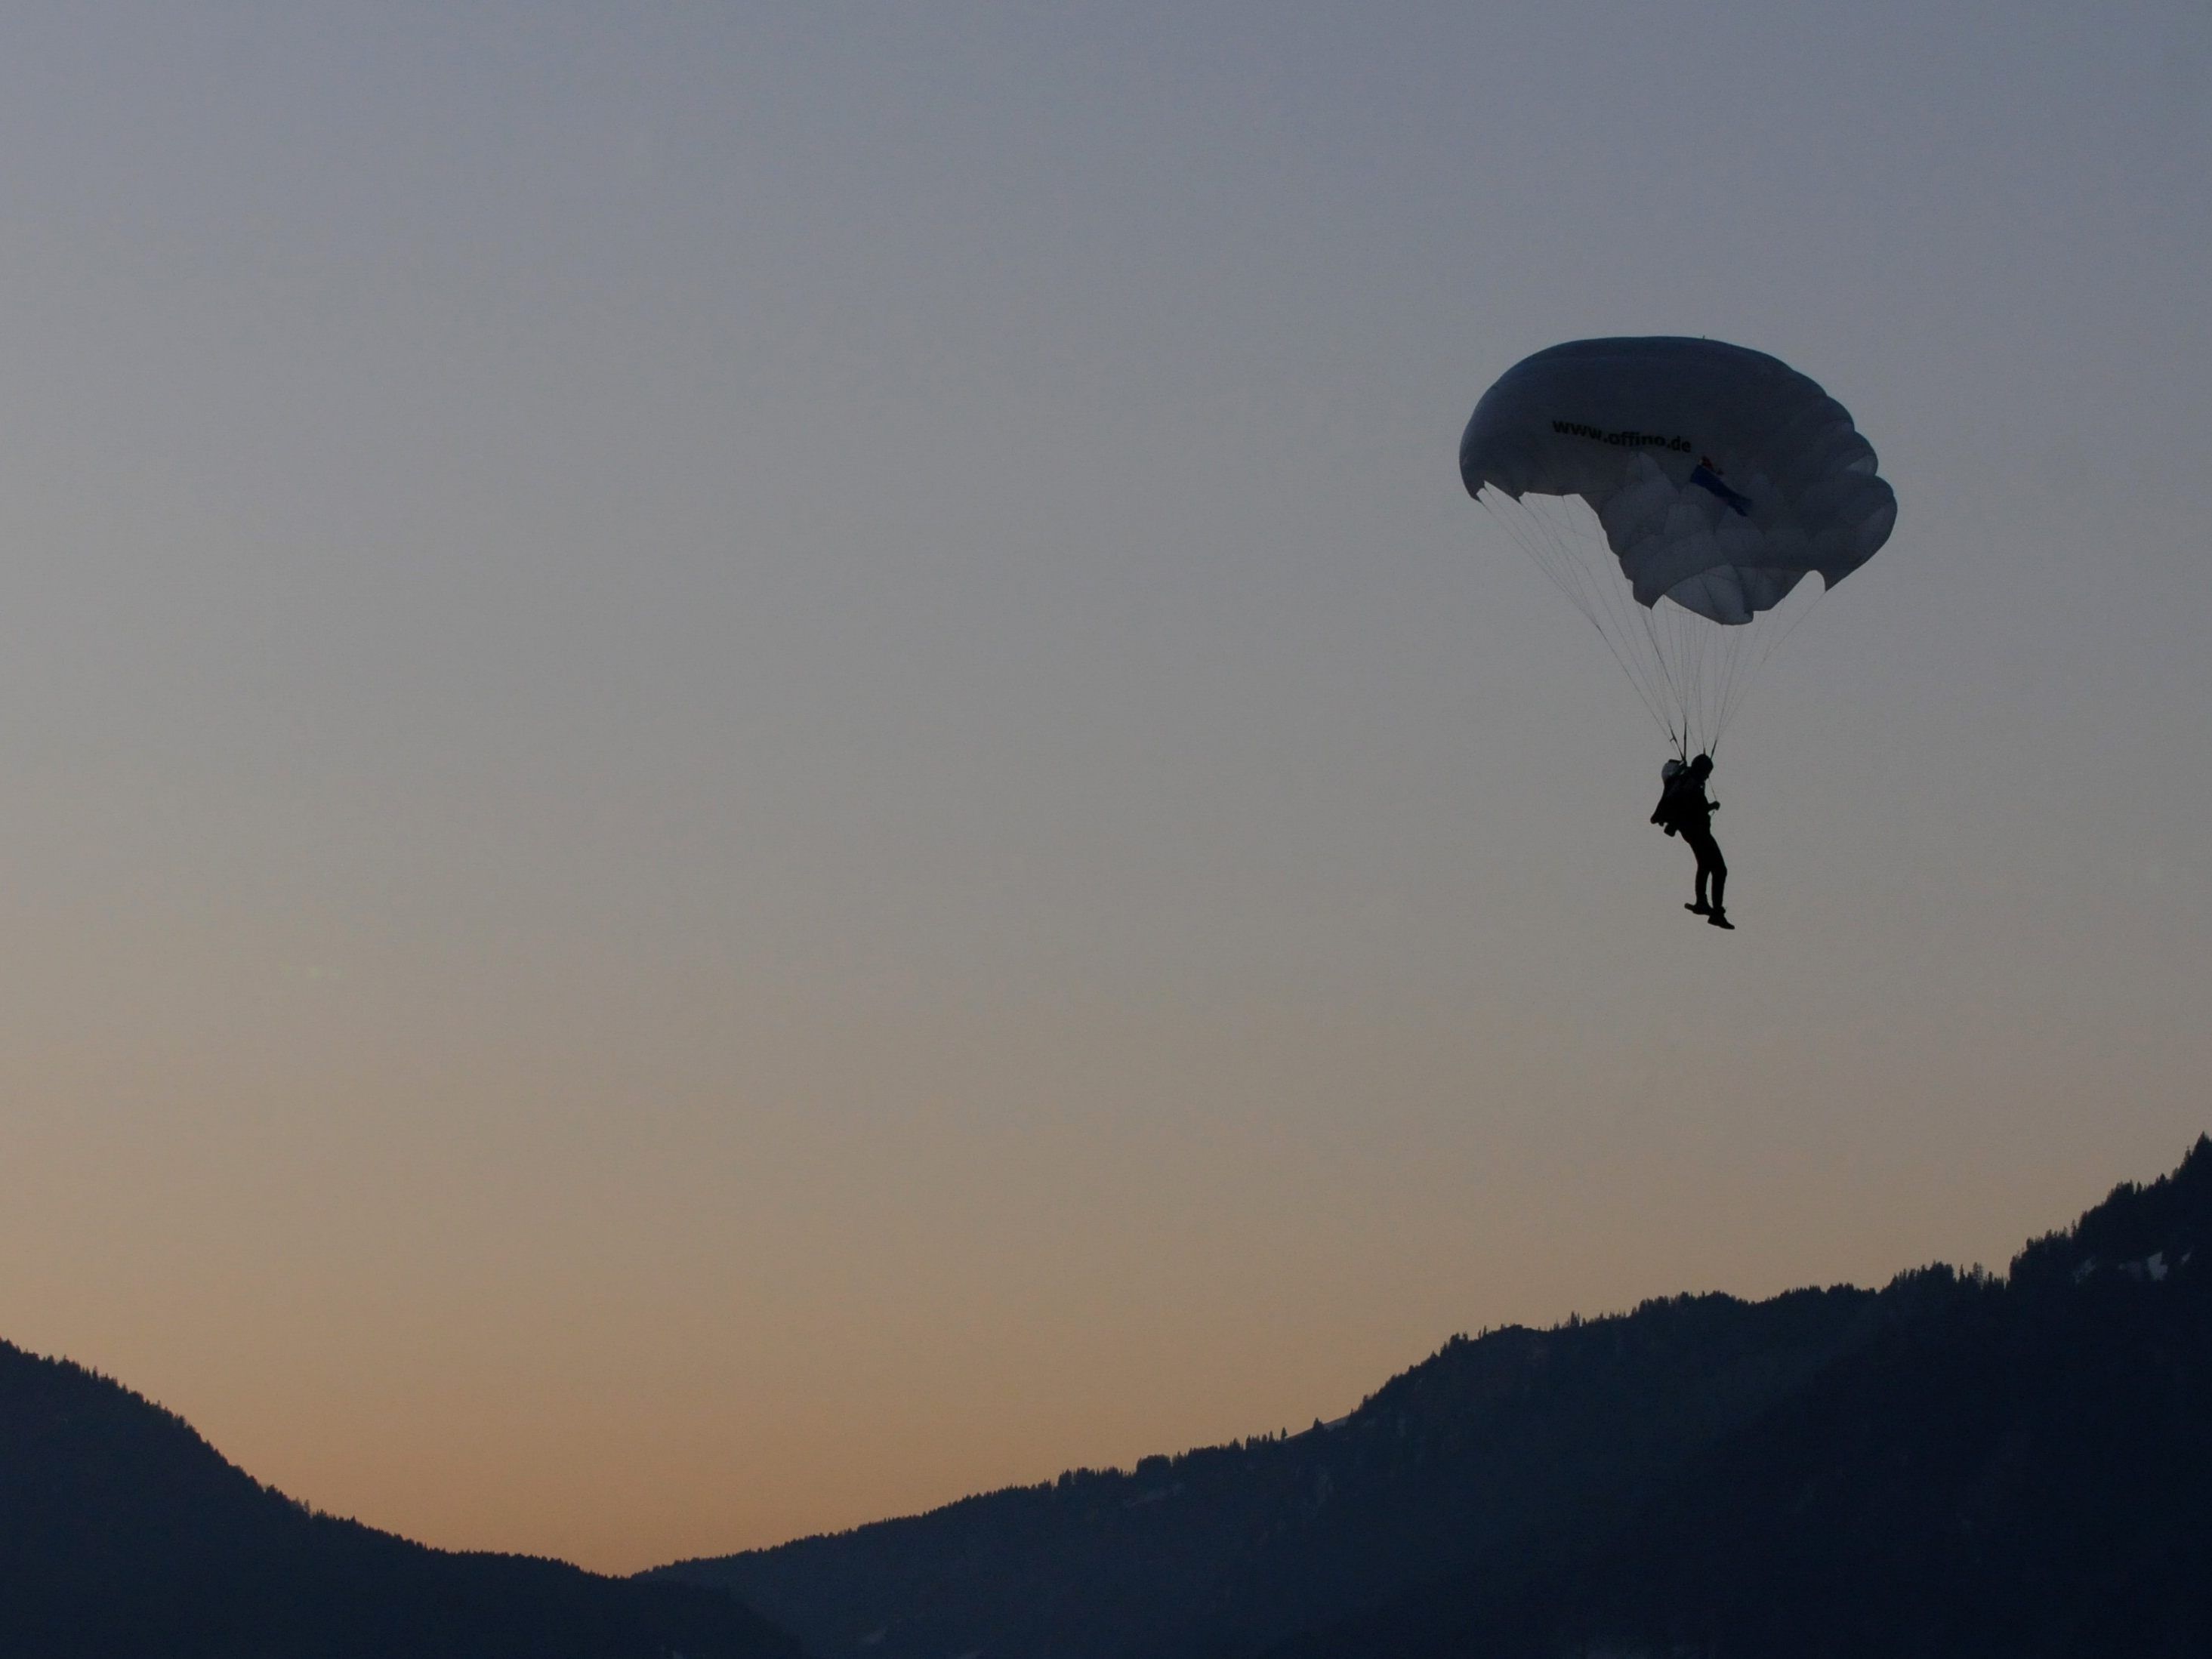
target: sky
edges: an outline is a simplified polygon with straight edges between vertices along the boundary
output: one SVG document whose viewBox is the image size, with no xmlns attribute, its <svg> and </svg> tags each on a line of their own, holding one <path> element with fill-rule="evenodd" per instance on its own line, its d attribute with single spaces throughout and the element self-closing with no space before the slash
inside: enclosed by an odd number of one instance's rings
<svg viewBox="0 0 2212 1659">
<path fill-rule="evenodd" d="M 2198 4 L 596 6 L 21 5 L 0 33 L 0 1338 L 94 1365 L 181 1413 L 234 1462 L 309 1503 L 445 1547 L 549 1553 L 611 1571 L 763 1545 L 1055 1474 L 1333 1418 L 1456 1332 L 1623 1310 L 1653 1294 L 1881 1280 L 1933 1259 L 1992 1265 L 2212 1128 L 2212 573 L 2202 489 L 2212 429 L 2212 15 Z M 1688 855 L 1645 823 L 1666 746 L 1590 630 L 1462 490 L 1455 452 L 1473 402 L 1514 361 L 1563 338 L 1705 334 L 1783 356 L 1850 407 L 1901 501 L 1891 544 L 1819 605 L 1747 699 L 1715 777 L 1736 933 L 1687 922 Z"/>
</svg>

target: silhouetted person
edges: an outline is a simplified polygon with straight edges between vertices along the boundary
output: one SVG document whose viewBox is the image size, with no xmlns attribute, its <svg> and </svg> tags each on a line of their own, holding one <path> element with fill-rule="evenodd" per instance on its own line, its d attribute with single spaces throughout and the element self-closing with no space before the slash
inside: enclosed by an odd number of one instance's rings
<svg viewBox="0 0 2212 1659">
<path fill-rule="evenodd" d="M 1727 866 L 1711 828 L 1711 817 L 1718 805 L 1706 798 L 1705 785 L 1714 767 L 1710 755 L 1699 754 L 1686 767 L 1669 776 L 1650 821 L 1662 826 L 1669 836 L 1679 834 L 1690 846 L 1696 857 L 1695 901 L 1685 908 L 1706 917 L 1712 927 L 1733 929 L 1723 908 Z"/>
</svg>

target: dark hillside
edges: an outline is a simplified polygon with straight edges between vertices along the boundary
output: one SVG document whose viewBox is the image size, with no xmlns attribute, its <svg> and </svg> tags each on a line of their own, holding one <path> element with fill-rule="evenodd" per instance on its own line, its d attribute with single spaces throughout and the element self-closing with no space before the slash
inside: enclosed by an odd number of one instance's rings
<svg viewBox="0 0 2212 1659">
<path fill-rule="evenodd" d="M 799 1659 L 799 1646 L 724 1595 L 696 1589 L 606 1579 L 551 1560 L 438 1552 L 347 1521 L 313 1514 L 228 1463 L 179 1419 L 96 1374 L 0 1343 L 0 1653 L 114 1659 Z"/>
<path fill-rule="evenodd" d="M 1051 1484 L 975 1498 L 927 1515 L 737 1557 L 683 1564 L 658 1575 L 726 1588 L 830 1655 L 866 1645 L 871 1659 L 939 1659 L 978 1649 L 988 1656 L 1161 1659 L 1249 1651 L 1463 1565 L 1484 1551 L 1588 1513 L 1611 1515 L 1650 1498 L 1691 1454 L 1791 1392 L 1838 1355 L 1869 1340 L 1885 1316 L 1872 1292 L 1803 1291 L 1754 1306 L 1718 1295 L 1652 1303 L 1632 1314 L 1540 1332 L 1515 1328 L 1452 1342 L 1337 1423 L 1303 1433 L 1146 1460 L 1132 1474 L 1075 1471 Z"/>
<path fill-rule="evenodd" d="M 1338 1424 L 970 1499 L 932 1514 L 733 1558 L 684 1564 L 659 1575 L 730 1588 L 828 1652 L 923 1659 L 979 1651 L 991 1659 L 1231 1659 L 1273 1649 L 1283 1659 L 1572 1653 L 1744 1655 L 2212 1653 L 2212 1142 L 2201 1141 L 2172 1176 L 2121 1188 L 2072 1228 L 2028 1245 L 2004 1280 L 1938 1267 L 1902 1275 L 1883 1291 L 1796 1291 L 1755 1306 L 1715 1296 L 1651 1303 L 1625 1316 L 1455 1340 Z"/>
<path fill-rule="evenodd" d="M 2212 1279 L 2203 1243 L 2212 1232 L 2212 1144 L 2201 1139 L 2179 1171 L 2148 1188 L 2123 1187 L 2071 1230 L 2031 1243 L 2004 1282 L 1961 1279 L 1936 1316 L 1895 1322 L 1788 1399 L 1694 1458 L 1662 1495 L 1601 1541 L 1564 1540 L 1537 1564 L 1497 1562 L 1282 1650 L 1281 1659 L 1365 1659 L 1365 1656 L 1689 1652 L 1714 1656 L 1929 1655 L 2078 1656 L 2212 1654 Z M 1904 1281 L 1920 1289 L 1951 1275 L 1939 1269 Z"/>
</svg>

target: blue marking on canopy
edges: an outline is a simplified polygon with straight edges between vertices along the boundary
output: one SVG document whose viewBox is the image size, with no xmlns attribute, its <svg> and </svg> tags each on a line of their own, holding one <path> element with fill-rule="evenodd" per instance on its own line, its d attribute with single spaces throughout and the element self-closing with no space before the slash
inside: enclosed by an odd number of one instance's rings
<svg viewBox="0 0 2212 1659">
<path fill-rule="evenodd" d="M 1751 503 L 1748 498 L 1734 490 L 1706 464 L 1701 462 L 1691 474 L 1689 482 L 1705 488 L 1717 496 L 1729 507 L 1741 516 L 1748 516 Z"/>
</svg>

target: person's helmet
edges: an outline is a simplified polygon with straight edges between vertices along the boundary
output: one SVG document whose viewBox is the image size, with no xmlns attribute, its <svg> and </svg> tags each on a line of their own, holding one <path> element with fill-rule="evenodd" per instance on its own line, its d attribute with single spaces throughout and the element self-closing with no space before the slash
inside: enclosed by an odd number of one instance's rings
<svg viewBox="0 0 2212 1659">
<path fill-rule="evenodd" d="M 1688 769 L 1693 776 L 1702 779 L 1711 774 L 1713 769 L 1713 763 L 1709 754 L 1700 753 L 1691 761 Z"/>
</svg>

